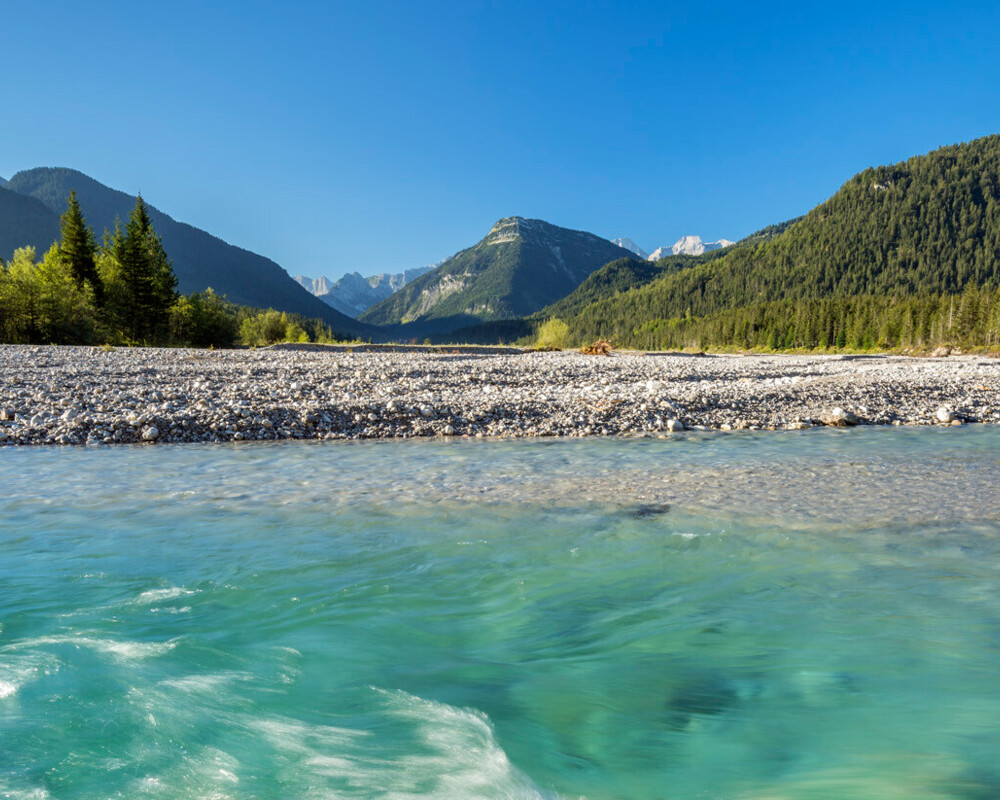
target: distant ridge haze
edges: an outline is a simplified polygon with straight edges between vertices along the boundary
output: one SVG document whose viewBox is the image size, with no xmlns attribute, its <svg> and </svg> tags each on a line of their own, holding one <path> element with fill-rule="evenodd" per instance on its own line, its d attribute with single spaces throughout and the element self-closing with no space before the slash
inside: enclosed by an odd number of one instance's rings
<svg viewBox="0 0 1000 800">
<path fill-rule="evenodd" d="M 383 273 L 366 277 L 357 272 L 346 273 L 336 281 L 323 277 L 314 279 L 303 276 L 296 276 L 295 280 L 322 301 L 349 317 L 356 318 L 369 308 L 385 299 L 415 279 L 434 269 L 434 265 L 409 269 L 399 273 Z"/>
</svg>

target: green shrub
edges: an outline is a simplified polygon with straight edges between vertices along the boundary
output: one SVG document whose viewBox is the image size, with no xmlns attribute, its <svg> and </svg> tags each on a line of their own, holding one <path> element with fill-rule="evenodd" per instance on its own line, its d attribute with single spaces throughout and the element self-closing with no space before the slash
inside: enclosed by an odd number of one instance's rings
<svg viewBox="0 0 1000 800">
<path fill-rule="evenodd" d="M 559 318 L 553 318 L 544 322 L 539 328 L 536 342 L 536 346 L 541 349 L 562 349 L 569 346 L 569 327 L 567 323 Z"/>
</svg>

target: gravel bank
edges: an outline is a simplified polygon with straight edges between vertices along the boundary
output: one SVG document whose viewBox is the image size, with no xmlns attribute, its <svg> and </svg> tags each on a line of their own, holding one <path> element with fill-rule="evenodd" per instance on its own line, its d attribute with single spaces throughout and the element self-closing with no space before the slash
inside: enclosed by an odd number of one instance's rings
<svg viewBox="0 0 1000 800">
<path fill-rule="evenodd" d="M 483 353 L 359 352 L 289 348 L 236 351 L 0 346 L 0 444 L 61 444 L 267 440 L 290 438 L 380 438 L 453 435 L 498 437 L 606 435 L 665 435 L 684 429 L 806 428 L 821 424 L 963 424 L 967 422 L 1000 422 L 1000 360 L 978 357 L 927 359 L 885 356 L 676 356 L 624 353 L 601 358 L 573 353 Z"/>
</svg>

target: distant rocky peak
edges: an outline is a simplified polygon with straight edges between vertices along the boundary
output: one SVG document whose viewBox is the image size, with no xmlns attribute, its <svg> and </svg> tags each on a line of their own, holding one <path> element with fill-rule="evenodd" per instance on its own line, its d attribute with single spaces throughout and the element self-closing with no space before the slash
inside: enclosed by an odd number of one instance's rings
<svg viewBox="0 0 1000 800">
<path fill-rule="evenodd" d="M 671 251 L 674 255 L 682 254 L 689 255 L 700 255 L 707 251 L 719 250 L 735 243 L 724 238 L 714 242 L 703 242 L 700 236 L 687 235 L 682 237 L 672 246 Z"/>
<path fill-rule="evenodd" d="M 8 182 L 7 180 L 1 177 L 0 178 L 0 188 L 4 188 L 7 186 Z"/>
<path fill-rule="evenodd" d="M 326 293 L 329 291 L 333 281 L 326 277 L 322 277 L 314 279 L 299 275 L 301 276 L 294 276 L 294 280 L 300 285 L 312 294 L 318 296 Z"/>
<path fill-rule="evenodd" d="M 612 239 L 611 242 L 620 247 L 634 253 L 643 259 L 648 259 L 650 254 L 644 250 L 628 237 L 622 237 L 620 238 Z"/>
<path fill-rule="evenodd" d="M 700 255 L 705 252 L 705 245 L 700 236 L 694 235 L 687 235 L 682 237 L 673 244 L 671 251 L 673 254 Z"/>
<path fill-rule="evenodd" d="M 527 227 L 525 218 L 515 216 L 498 220 L 492 227 L 484 242 L 487 244 L 497 244 L 514 240 L 520 237 Z"/>
<path fill-rule="evenodd" d="M 650 261 L 656 261 L 671 255 L 690 255 L 694 256 L 731 246 L 734 242 L 723 238 L 713 242 L 704 242 L 698 235 L 686 235 L 677 240 L 672 246 L 661 246 L 648 256 Z"/>
</svg>

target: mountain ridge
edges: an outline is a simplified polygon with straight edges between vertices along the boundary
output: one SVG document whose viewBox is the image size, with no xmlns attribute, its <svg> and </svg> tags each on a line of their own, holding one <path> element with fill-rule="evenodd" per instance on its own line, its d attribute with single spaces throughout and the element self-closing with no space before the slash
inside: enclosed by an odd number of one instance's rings
<svg viewBox="0 0 1000 800">
<path fill-rule="evenodd" d="M 0 187 L 0 258 L 6 261 L 10 259 L 16 249 L 27 246 L 34 247 L 39 256 L 47 250 L 60 234 L 59 216 L 37 199 Z"/>
<path fill-rule="evenodd" d="M 212 288 L 235 303 L 258 307 L 271 307 L 322 319 L 340 333 L 359 333 L 362 326 L 311 295 L 299 285 L 274 261 L 221 239 L 192 225 L 178 221 L 151 205 L 147 204 L 152 221 L 172 261 L 180 292 L 185 294 Z M 55 214 L 56 222 L 64 209 L 69 190 L 75 190 L 87 221 L 99 238 L 102 231 L 113 229 L 115 218 L 126 220 L 136 197 L 107 186 L 77 170 L 69 168 L 40 167 L 18 172 L 9 181 L 6 189 L 40 202 Z"/>
</svg>

